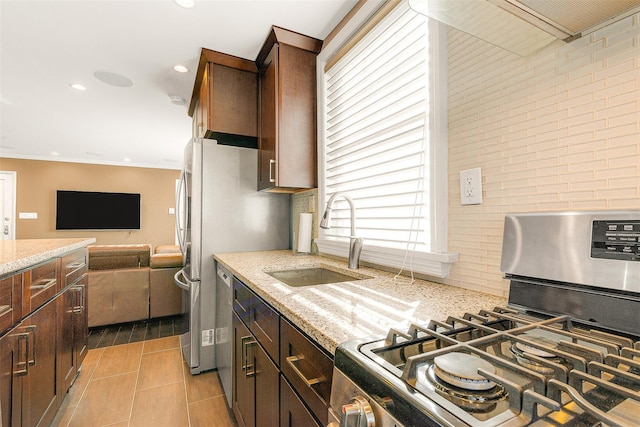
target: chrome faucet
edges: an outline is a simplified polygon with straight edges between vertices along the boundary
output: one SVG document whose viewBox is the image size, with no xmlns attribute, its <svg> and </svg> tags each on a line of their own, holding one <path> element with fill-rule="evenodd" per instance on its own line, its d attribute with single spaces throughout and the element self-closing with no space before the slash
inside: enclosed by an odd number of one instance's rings
<svg viewBox="0 0 640 427">
<path fill-rule="evenodd" d="M 347 201 L 350 206 L 351 221 L 350 222 L 351 227 L 350 234 L 349 256 L 348 265 L 348 269 L 355 269 L 359 268 L 359 261 L 363 245 L 363 239 L 355 237 L 355 232 L 356 228 L 355 224 L 356 220 L 355 213 L 355 207 L 352 199 L 346 193 L 338 192 L 331 196 L 327 204 L 327 206 L 319 226 L 325 229 L 330 229 L 331 213 L 333 203 L 337 196 L 342 196 Z"/>
</svg>

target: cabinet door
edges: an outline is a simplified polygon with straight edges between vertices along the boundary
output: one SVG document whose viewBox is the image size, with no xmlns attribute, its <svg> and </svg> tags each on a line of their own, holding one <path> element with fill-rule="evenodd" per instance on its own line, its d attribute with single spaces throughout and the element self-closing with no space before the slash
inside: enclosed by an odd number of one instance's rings
<svg viewBox="0 0 640 427">
<path fill-rule="evenodd" d="M 75 315 L 73 324 L 74 334 L 73 347 L 74 351 L 75 365 L 79 370 L 88 352 L 88 313 L 87 309 L 88 297 L 88 276 L 86 273 L 74 286 L 74 291 L 76 295 Z"/>
<path fill-rule="evenodd" d="M 22 414 L 22 425 L 30 427 L 38 425 L 49 425 L 56 413 L 58 396 L 56 386 L 56 351 L 57 301 L 54 300 L 43 306 L 25 319 L 21 328 L 24 332 L 30 335 L 30 342 L 28 359 L 28 374 L 23 379 Z"/>
<path fill-rule="evenodd" d="M 254 369 L 252 373 L 255 379 L 255 414 L 257 427 L 270 427 L 279 425 L 279 370 L 274 364 L 260 345 L 254 344 Z"/>
<path fill-rule="evenodd" d="M 74 379 L 77 369 L 73 353 L 74 328 L 73 327 L 74 309 L 76 298 L 76 293 L 69 287 L 63 294 L 56 299 L 58 306 L 59 335 L 58 339 L 57 360 L 59 383 L 60 390 L 57 392 L 61 394 L 66 393 Z"/>
<path fill-rule="evenodd" d="M 281 377 L 280 398 L 280 427 L 310 427 L 315 426 L 322 427 L 313 416 L 293 390 L 284 377 Z"/>
<path fill-rule="evenodd" d="M 86 308 L 86 291 L 87 275 L 85 274 L 67 289 L 62 295 L 57 298 L 58 304 L 59 335 L 58 340 L 57 357 L 58 375 L 60 380 L 58 394 L 63 395 L 70 388 L 85 357 L 88 349 L 88 318 Z"/>
<path fill-rule="evenodd" d="M 277 138 L 277 180 L 276 185 L 283 189 L 307 189 L 317 187 L 317 134 L 316 53 L 282 43 L 278 49 L 278 87 L 276 92 L 278 97 Z"/>
<path fill-rule="evenodd" d="M 252 72 L 212 62 L 209 66 L 209 83 L 212 94 L 210 98 L 212 105 L 209 112 L 207 137 L 218 139 L 218 142 L 227 143 L 224 138 L 229 138 L 233 135 L 252 137 L 253 144 L 250 148 L 256 148 L 257 138 L 257 94 L 258 80 L 256 72 Z"/>
<path fill-rule="evenodd" d="M 0 409 L 1 413 L 0 422 L 1 426 L 9 426 L 13 425 L 18 426 L 21 424 L 21 396 L 22 392 L 21 383 L 21 377 L 27 372 L 18 370 L 26 367 L 27 339 L 26 334 L 20 335 L 20 325 L 14 329 L 9 331 L 0 338 Z"/>
<path fill-rule="evenodd" d="M 278 120 L 279 100 L 278 95 L 279 91 L 278 72 L 278 44 L 274 44 L 270 52 L 266 58 L 260 70 L 259 83 L 259 141 L 258 164 L 258 189 L 263 190 L 277 186 L 278 173 L 277 154 Z"/>
<path fill-rule="evenodd" d="M 233 343 L 234 347 L 233 366 L 233 397 L 232 408 L 237 422 L 240 427 L 255 427 L 255 401 L 254 396 L 255 382 L 252 373 L 254 369 L 252 353 L 255 341 L 247 328 L 234 311 L 233 318 Z"/>
</svg>

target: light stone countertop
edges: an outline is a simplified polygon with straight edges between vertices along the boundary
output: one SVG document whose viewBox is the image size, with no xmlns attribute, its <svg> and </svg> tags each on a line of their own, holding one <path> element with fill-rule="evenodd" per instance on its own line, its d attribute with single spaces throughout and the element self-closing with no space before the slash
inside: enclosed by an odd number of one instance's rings
<svg viewBox="0 0 640 427">
<path fill-rule="evenodd" d="M 507 299 L 461 288 L 417 279 L 412 284 L 409 277 L 401 277 L 394 282 L 395 274 L 364 267 L 357 270 L 347 270 L 347 262 L 314 255 L 298 255 L 289 250 L 275 251 L 232 253 L 221 253 L 213 256 L 257 294 L 332 354 L 340 343 L 354 339 L 375 335 L 384 337 L 391 326 L 405 332 L 410 323 L 424 324 L 433 319 L 444 321 L 449 315 L 462 316 L 465 312 L 476 313 L 483 309 L 491 310 L 496 306 L 506 306 Z M 370 277 L 364 280 L 303 287 L 291 287 L 270 276 L 265 272 L 319 266 L 348 274 Z"/>
<path fill-rule="evenodd" d="M 23 269 L 47 260 L 56 257 L 66 254 L 95 242 L 96 238 L 67 238 L 65 239 L 30 239 L 4 240 L 0 241 L 0 275 L 4 275 L 10 273 Z"/>
</svg>

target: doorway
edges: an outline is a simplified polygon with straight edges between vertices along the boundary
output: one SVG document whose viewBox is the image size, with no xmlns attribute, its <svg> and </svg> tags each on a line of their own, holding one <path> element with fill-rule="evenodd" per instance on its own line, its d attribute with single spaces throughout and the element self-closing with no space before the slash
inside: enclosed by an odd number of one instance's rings
<svg viewBox="0 0 640 427">
<path fill-rule="evenodd" d="M 15 240 L 15 225 L 16 203 L 16 171 L 0 171 L 0 240 Z"/>
</svg>

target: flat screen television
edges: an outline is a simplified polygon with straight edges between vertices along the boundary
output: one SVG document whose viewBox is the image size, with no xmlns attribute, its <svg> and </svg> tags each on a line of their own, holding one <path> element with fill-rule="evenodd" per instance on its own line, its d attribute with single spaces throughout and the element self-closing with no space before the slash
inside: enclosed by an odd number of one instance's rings
<svg viewBox="0 0 640 427">
<path fill-rule="evenodd" d="M 141 195 L 133 193 L 98 192 L 57 190 L 56 199 L 56 230 L 140 230 Z"/>
</svg>

